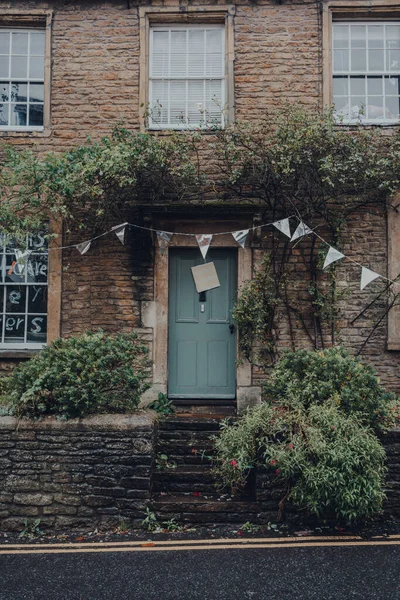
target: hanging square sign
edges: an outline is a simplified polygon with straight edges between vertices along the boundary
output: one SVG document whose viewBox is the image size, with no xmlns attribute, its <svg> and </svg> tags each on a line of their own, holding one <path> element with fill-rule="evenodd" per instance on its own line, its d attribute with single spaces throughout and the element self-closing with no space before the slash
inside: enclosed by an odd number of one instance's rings
<svg viewBox="0 0 400 600">
<path fill-rule="evenodd" d="M 215 288 L 220 287 L 219 279 L 213 262 L 211 262 L 196 266 L 191 268 L 197 292 L 199 293 L 210 290 Z"/>
</svg>

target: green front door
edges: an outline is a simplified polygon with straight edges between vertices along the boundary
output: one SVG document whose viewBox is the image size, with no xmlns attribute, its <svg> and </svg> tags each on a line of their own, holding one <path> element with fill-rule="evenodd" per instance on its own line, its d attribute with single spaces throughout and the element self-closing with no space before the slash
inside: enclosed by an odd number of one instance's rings
<svg viewBox="0 0 400 600">
<path fill-rule="evenodd" d="M 209 249 L 206 262 L 214 262 L 221 286 L 198 295 L 190 268 L 204 262 L 199 249 L 170 249 L 169 304 L 169 322 L 168 389 L 170 398 L 235 399 L 236 377 L 236 337 L 231 315 L 236 296 L 237 280 L 237 251 L 228 249 Z"/>
</svg>

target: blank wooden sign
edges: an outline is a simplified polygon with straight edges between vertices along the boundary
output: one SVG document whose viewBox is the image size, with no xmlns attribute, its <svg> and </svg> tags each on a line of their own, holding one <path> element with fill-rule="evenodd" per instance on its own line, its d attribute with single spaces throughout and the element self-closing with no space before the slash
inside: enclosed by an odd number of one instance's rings
<svg viewBox="0 0 400 600">
<path fill-rule="evenodd" d="M 210 262 L 197 266 L 191 268 L 197 292 L 199 293 L 210 290 L 215 288 L 220 287 L 220 284 L 214 263 Z"/>
</svg>

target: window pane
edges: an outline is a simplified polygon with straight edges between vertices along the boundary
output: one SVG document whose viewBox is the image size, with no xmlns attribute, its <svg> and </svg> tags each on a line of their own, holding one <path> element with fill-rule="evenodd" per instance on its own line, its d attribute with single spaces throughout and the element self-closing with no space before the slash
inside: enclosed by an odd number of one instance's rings
<svg viewBox="0 0 400 600">
<path fill-rule="evenodd" d="M 5 319 L 5 332 L 4 341 L 10 343 L 24 343 L 25 315 L 14 315 L 6 314 Z"/>
<path fill-rule="evenodd" d="M 370 95 L 381 95 L 383 92 L 382 77 L 368 77 L 367 80 L 367 93 Z"/>
<path fill-rule="evenodd" d="M 223 72 L 224 66 L 221 54 L 206 54 L 206 77 L 223 77 Z"/>
<path fill-rule="evenodd" d="M 368 47 L 371 49 L 383 49 L 384 45 L 384 25 L 368 25 Z"/>
<path fill-rule="evenodd" d="M 28 292 L 28 313 L 47 313 L 47 286 L 41 285 L 33 285 L 31 286 L 27 286 Z"/>
<path fill-rule="evenodd" d="M 383 96 L 374 96 L 372 97 L 368 97 L 368 108 L 367 115 L 368 119 L 382 119 L 384 115 L 383 106 Z"/>
<path fill-rule="evenodd" d="M 398 25 L 388 25 L 390 26 L 386 26 L 386 44 L 387 48 L 395 48 L 399 49 L 400 47 L 400 26 Z"/>
<path fill-rule="evenodd" d="M 29 98 L 30 102 L 43 102 L 44 98 L 44 86 L 43 84 L 31 83 L 29 87 Z"/>
<path fill-rule="evenodd" d="M 223 111 L 224 107 L 222 105 L 222 81 L 206 81 L 206 111 L 207 122 L 210 124 L 217 125 L 221 124 L 222 120 Z"/>
<path fill-rule="evenodd" d="M 8 54 L 9 52 L 10 34 L 7 32 L 1 32 L 0 30 L 0 54 Z"/>
<path fill-rule="evenodd" d="M 189 76 L 197 76 L 204 77 L 205 71 L 205 54 L 199 54 L 189 53 L 188 58 L 188 72 Z"/>
<path fill-rule="evenodd" d="M 351 42 L 351 48 L 356 49 L 361 49 L 366 48 L 366 26 L 350 26 Z"/>
<path fill-rule="evenodd" d="M 188 52 L 198 53 L 205 54 L 205 31 L 201 29 L 188 29 Z"/>
<path fill-rule="evenodd" d="M 8 78 L 9 76 L 9 57 L 7 56 L 1 56 L 0 54 L 0 77 Z"/>
<path fill-rule="evenodd" d="M 151 87 L 152 96 L 151 117 L 153 123 L 158 124 L 166 124 L 168 121 L 168 91 L 169 81 L 153 81 Z"/>
<path fill-rule="evenodd" d="M 186 81 L 170 81 L 170 123 L 175 124 L 179 124 L 183 125 L 187 122 L 186 115 L 186 108 L 185 104 L 186 92 Z"/>
<path fill-rule="evenodd" d="M 365 93 L 365 77 L 350 77 L 350 93 L 352 96 L 359 95 L 364 95 Z"/>
<path fill-rule="evenodd" d="M 26 308 L 26 286 L 22 285 L 18 286 L 6 286 L 6 312 L 13 313 L 24 313 Z"/>
<path fill-rule="evenodd" d="M 349 54 L 348 50 L 334 50 L 333 56 L 334 60 L 334 71 L 348 71 L 349 69 Z"/>
<path fill-rule="evenodd" d="M 8 102 L 9 100 L 9 83 L 7 82 L 0 82 L 0 102 Z"/>
<path fill-rule="evenodd" d="M 335 96 L 340 95 L 347 95 L 348 93 L 348 78 L 346 77 L 334 77 L 333 82 L 333 93 Z"/>
<path fill-rule="evenodd" d="M 391 96 L 393 97 L 386 97 L 386 117 L 390 119 L 398 119 L 399 115 L 400 99 L 399 97 L 395 97 Z"/>
<path fill-rule="evenodd" d="M 28 59 L 27 56 L 11 56 L 11 77 L 16 78 L 27 78 L 27 63 Z"/>
<path fill-rule="evenodd" d="M 26 102 L 27 100 L 27 84 L 16 82 L 12 82 L 11 85 L 11 100 L 14 102 Z"/>
<path fill-rule="evenodd" d="M 11 104 L 11 125 L 18 126 L 27 126 L 27 104 Z"/>
<path fill-rule="evenodd" d="M 30 54 L 33 55 L 44 55 L 45 47 L 45 35 L 44 31 L 39 33 L 31 33 L 30 44 Z"/>
<path fill-rule="evenodd" d="M 28 33 L 11 33 L 11 53 L 14 55 L 28 55 Z"/>
<path fill-rule="evenodd" d="M 214 29 L 212 30 L 206 30 L 206 51 L 210 53 L 216 52 L 223 55 L 222 38 L 223 38 L 221 29 Z"/>
<path fill-rule="evenodd" d="M 361 96 L 359 97 L 352 97 L 351 100 L 350 117 L 352 118 L 356 118 L 360 117 L 365 116 L 365 110 L 366 100 L 365 96 Z"/>
<path fill-rule="evenodd" d="M 47 282 L 48 264 L 48 256 L 45 254 L 38 254 L 36 255 L 31 255 L 28 261 L 27 268 L 27 278 L 28 282 Z"/>
<path fill-rule="evenodd" d="M 170 77 L 181 76 L 187 76 L 186 55 L 186 30 L 182 31 L 171 31 L 171 45 L 170 68 Z"/>
<path fill-rule="evenodd" d="M 45 343 L 47 338 L 46 331 L 47 333 L 47 317 L 42 315 L 28 315 L 27 332 L 27 341 L 33 343 Z"/>
<path fill-rule="evenodd" d="M 206 107 L 204 101 L 204 81 L 202 80 L 199 81 L 193 80 L 188 82 L 188 120 L 189 124 L 197 124 L 205 122 L 205 115 Z"/>
<path fill-rule="evenodd" d="M 346 25 L 342 26 L 338 25 L 333 25 L 333 48 L 349 48 L 349 27 Z"/>
<path fill-rule="evenodd" d="M 368 50 L 369 71 L 376 71 L 383 72 L 384 70 L 384 51 L 382 50 Z"/>
<path fill-rule="evenodd" d="M 39 79 L 43 79 L 44 77 L 44 57 L 36 56 L 34 56 L 29 58 L 29 76 L 30 78 Z"/>
<path fill-rule="evenodd" d="M 163 31 L 153 30 L 153 53 L 158 53 L 165 54 L 169 52 L 169 31 Z"/>
<path fill-rule="evenodd" d="M 152 70 L 151 75 L 154 77 L 160 77 L 164 76 L 165 77 L 169 75 L 169 54 L 160 54 L 158 53 L 153 55 L 152 60 Z"/>
<path fill-rule="evenodd" d="M 364 50 L 352 50 L 351 53 L 351 69 L 353 72 L 360 71 L 365 71 L 366 69 L 366 51 Z"/>
<path fill-rule="evenodd" d="M 400 71 L 400 50 L 388 50 L 387 53 L 387 70 L 392 71 Z"/>
<path fill-rule="evenodd" d="M 29 126 L 43 126 L 44 121 L 43 118 L 43 104 L 30 104 L 29 107 L 29 115 L 28 122 Z"/>
<path fill-rule="evenodd" d="M 40 251 L 48 248 L 48 239 L 45 237 L 48 233 L 48 228 L 43 228 L 42 230 L 34 234 L 28 236 L 28 249 L 35 251 Z"/>
<path fill-rule="evenodd" d="M 25 281 L 25 270 L 23 266 L 17 264 L 15 254 L 6 254 L 5 257 L 5 282 L 10 283 L 21 283 Z"/>
<path fill-rule="evenodd" d="M 333 103 L 335 107 L 335 113 L 339 118 L 348 119 L 349 117 L 349 108 L 348 101 L 347 97 L 335 97 L 334 95 L 333 99 Z"/>
<path fill-rule="evenodd" d="M 385 93 L 388 95 L 396 95 L 400 94 L 400 88 L 399 84 L 400 82 L 400 78 L 398 77 L 385 77 Z"/>
</svg>

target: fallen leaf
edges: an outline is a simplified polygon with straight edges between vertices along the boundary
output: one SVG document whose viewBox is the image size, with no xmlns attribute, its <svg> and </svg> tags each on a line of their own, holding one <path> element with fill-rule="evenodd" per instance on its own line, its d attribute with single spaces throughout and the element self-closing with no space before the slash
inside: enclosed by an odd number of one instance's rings
<svg viewBox="0 0 400 600">
<path fill-rule="evenodd" d="M 155 546 L 155 543 L 151 542 L 146 542 L 141 544 L 141 547 L 151 547 Z"/>
</svg>

